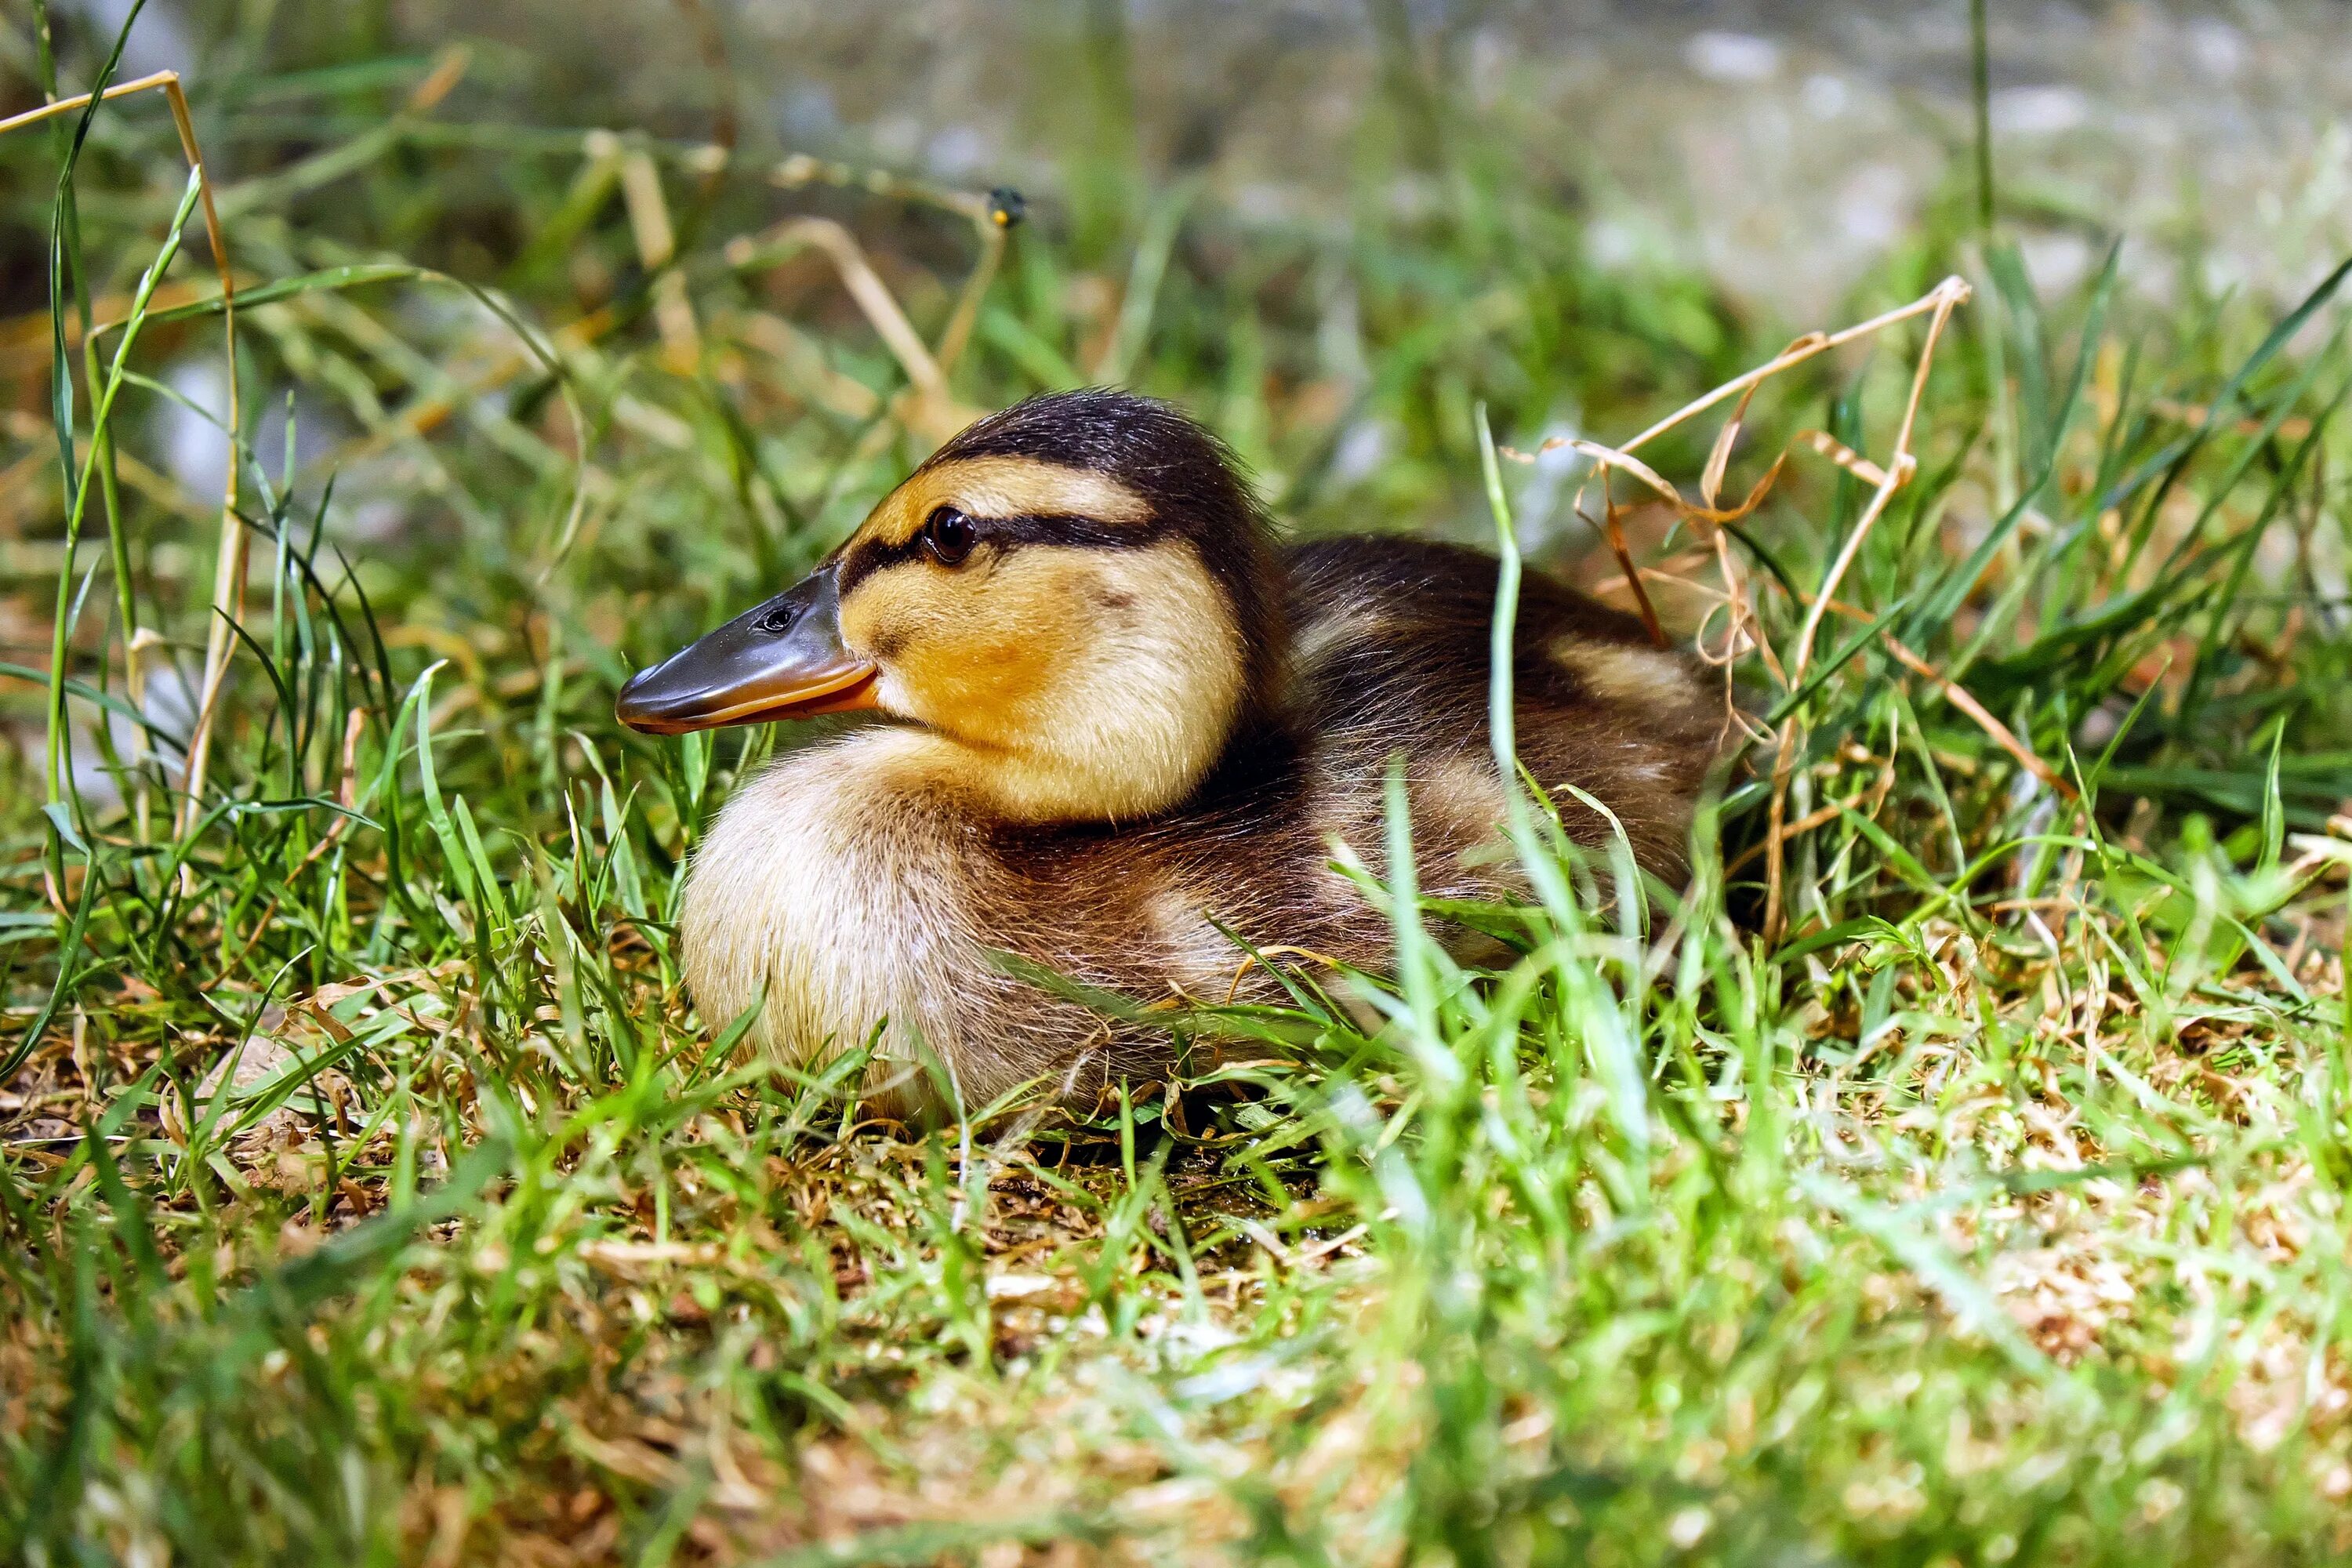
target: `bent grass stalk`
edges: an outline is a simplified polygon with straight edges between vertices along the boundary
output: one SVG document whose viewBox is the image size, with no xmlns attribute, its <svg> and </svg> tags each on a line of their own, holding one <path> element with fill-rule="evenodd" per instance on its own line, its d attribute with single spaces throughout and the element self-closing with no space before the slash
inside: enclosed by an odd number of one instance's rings
<svg viewBox="0 0 2352 1568">
<path fill-rule="evenodd" d="M 237 384 L 235 287 L 226 232 L 221 223 L 178 72 L 167 69 L 90 93 L 61 100 L 0 121 L 0 136 L 79 110 L 91 113 L 100 103 L 149 90 L 161 91 L 166 99 L 194 191 L 198 192 L 219 289 L 227 405 L 226 427 L 228 448 L 212 598 L 213 624 L 208 627 L 204 680 L 188 752 L 188 769 L 180 832 L 186 833 L 195 819 L 209 759 L 211 729 L 233 644 L 231 628 L 241 616 L 245 589 L 243 523 L 237 509 L 239 467 L 236 436 L 240 425 Z M 128 670 L 136 700 L 142 675 L 139 628 L 126 623 L 122 628 Z M 104 441 L 103 430 L 93 430 L 93 444 Z M 62 680 L 61 666 L 52 679 Z"/>
<path fill-rule="evenodd" d="M 89 499 L 105 454 L 105 434 L 125 377 L 128 356 L 146 321 L 155 289 L 178 251 L 182 231 L 203 191 L 203 173 L 194 168 L 158 254 L 139 279 L 122 332 L 102 384 L 93 388 L 92 426 L 94 436 L 77 480 L 71 484 L 73 500 L 68 517 L 52 640 L 47 716 L 47 781 L 50 803 L 60 804 L 65 796 L 65 667 L 73 618 L 67 599 L 67 589 Z M 126 648 L 136 635 L 126 635 Z"/>
<path fill-rule="evenodd" d="M 1810 332 L 1770 360 L 1696 398 L 1615 447 L 1582 437 L 1553 437 L 1528 454 L 1500 447 L 1501 454 L 1527 463 L 1544 451 L 1567 448 L 1589 458 L 1602 487 L 1606 534 L 1653 637 L 1664 641 L 1660 626 L 1616 521 L 1615 502 L 1608 495 L 1609 473 L 1620 468 L 1667 503 L 1677 518 L 1721 530 L 1754 513 L 1777 478 L 1785 451 L 1739 505 L 1727 509 L 1717 505 L 1718 490 L 1751 397 L 1764 383 L 1832 350 L 1926 314 L 1929 324 L 1916 359 L 1907 398 L 1885 462 L 1873 463 L 1822 431 L 1799 438 L 1842 468 L 1874 485 L 1871 500 L 1844 539 L 1809 605 L 1782 681 L 1791 692 L 1804 683 L 1822 618 L 1886 506 L 1917 469 L 1911 447 L 1936 351 L 1950 316 L 1973 292 L 1965 279 L 1952 275 L 1915 301 L 1834 332 Z M 1633 455 L 1638 448 L 1736 395 L 1738 401 L 1713 445 L 1701 479 L 1702 505 L 1692 505 L 1670 481 Z M 1801 719 L 1792 713 L 1780 726 L 1771 775 L 1770 819 L 1764 848 L 1767 868 L 1766 939 L 1776 942 L 1782 931 L 1783 847 L 1787 837 L 1786 797 L 1801 735 Z M 1958 687 L 1939 678 L 1906 649 L 1897 657 L 1962 699 L 1958 704 L 2044 781 L 2063 788 L 2063 780 Z M 1489 480 L 1489 496 L 1499 496 L 1498 480 Z M 1734 614 L 1734 628 L 1754 617 Z"/>
</svg>

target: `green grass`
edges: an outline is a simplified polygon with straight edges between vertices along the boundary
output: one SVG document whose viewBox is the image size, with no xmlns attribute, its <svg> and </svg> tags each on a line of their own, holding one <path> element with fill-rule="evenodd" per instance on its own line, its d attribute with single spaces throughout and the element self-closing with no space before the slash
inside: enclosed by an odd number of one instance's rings
<svg viewBox="0 0 2352 1568">
<path fill-rule="evenodd" d="M 1790 726 L 1783 936 L 1761 935 L 1772 746 L 1729 773 L 1689 890 L 1624 930 L 1594 916 L 1619 868 L 1559 856 L 1538 812 L 1518 825 L 1546 905 L 1496 915 L 1526 956 L 1488 975 L 1416 947 L 1393 984 L 1297 970 L 1295 1008 L 1177 1019 L 1244 1042 L 1216 1075 L 1126 1091 L 1071 1120 L 1015 1110 L 927 1134 L 859 1120 L 854 1059 L 814 1079 L 746 1061 L 679 994 L 670 921 L 681 864 L 717 803 L 783 736 L 649 742 L 610 721 L 625 673 L 794 575 L 919 458 L 896 363 L 814 259 L 747 272 L 726 244 L 793 210 L 849 221 L 932 342 L 973 265 L 972 226 L 915 195 L 766 181 L 770 154 L 631 139 L 662 172 L 696 340 L 667 353 L 621 201 L 569 121 L 506 78 L 417 107 L 430 59 L 293 17 L 229 27 L 191 94 L 245 287 L 307 278 L 240 317 L 242 507 L 261 541 L 210 782 L 184 833 L 172 775 L 95 720 L 124 696 L 125 625 L 154 628 L 191 682 L 202 661 L 217 505 L 155 470 L 164 370 L 220 353 L 200 230 L 183 243 L 100 426 L 104 356 L 50 430 L 45 317 L 6 339 L 7 715 L 0 876 L 0 1551 L 28 1561 L 299 1561 L 2283 1563 L 2352 1555 L 2352 1301 L 2346 896 L 2352 744 L 2339 405 L 2352 374 L 2329 284 L 2284 324 L 2223 300 L 2162 315 L 2106 285 L 2039 300 L 2006 242 L 1976 243 L 1972 167 L 1853 309 L 1899 304 L 1958 267 L 1978 280 L 1927 388 L 1917 475 L 1866 541 L 1797 692 L 1775 677 L 1866 491 L 1803 451 L 1732 550 L 1764 643 L 1735 669 L 1748 710 Z M 1393 525 L 1494 540 L 1478 423 L 1526 447 L 1557 419 L 1617 439 L 1780 346 L 1695 278 L 1596 269 L 1535 128 L 1471 117 L 1401 51 L 1367 127 L 1443 122 L 1434 205 L 1408 219 L 1381 200 L 1390 139 L 1370 135 L 1347 232 L 1242 219 L 1203 194 L 1143 190 L 1115 156 L 1126 55 L 1095 36 L 1064 202 L 1037 190 L 950 384 L 973 407 L 1116 368 L 1213 422 L 1300 530 Z M 134 99 L 95 118 L 54 243 L 63 293 L 123 300 L 154 257 L 186 177 L 160 105 Z M 1808 426 L 1884 455 L 1918 344 L 1915 330 L 1759 394 L 1727 493 Z M 38 130 L 0 141 L 9 278 L 42 270 L 63 149 Z M 1686 582 L 1720 587 L 1706 542 L 1635 514 L 1642 549 Z M 769 348 L 780 321 L 886 413 L 868 416 Z M 1955 681 L 2073 785 L 2042 784 L 1949 697 Z M 1711 426 L 1644 454 L 1694 494 Z M 1536 562 L 1606 582 L 1608 555 L 1569 529 Z M 325 450 L 301 462 L 266 416 L 296 393 Z M 59 440 L 97 485 L 70 555 Z M 60 728 L 44 702 L 56 607 L 71 610 Z M 38 79 L 23 16 L 0 23 L 0 67 Z M 1391 1022 L 1368 1037 L 1333 993 L 1370 994 Z M 1654 590 L 1686 632 L 1705 596 Z"/>
</svg>

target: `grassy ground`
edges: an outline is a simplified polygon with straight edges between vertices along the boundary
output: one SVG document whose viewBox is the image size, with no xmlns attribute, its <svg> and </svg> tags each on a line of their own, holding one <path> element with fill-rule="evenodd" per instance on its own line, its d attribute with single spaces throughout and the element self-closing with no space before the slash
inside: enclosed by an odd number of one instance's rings
<svg viewBox="0 0 2352 1568">
<path fill-rule="evenodd" d="M 1243 218 L 1205 190 L 1144 188 L 1120 156 L 1118 40 L 1087 46 L 1066 180 L 1012 231 L 959 355 L 942 344 L 995 226 L 985 203 L 694 140 L 601 139 L 466 61 L 293 16 L 222 37 L 193 99 L 239 286 L 237 505 L 257 542 L 202 795 L 180 765 L 204 672 L 220 504 L 166 466 L 157 426 L 223 350 L 200 206 L 126 356 L 63 311 L 60 405 L 42 274 L 105 322 L 131 316 L 187 175 L 163 103 L 133 97 L 95 117 L 61 209 L 75 121 L 4 140 L 0 632 L 15 752 L 0 752 L 0 1551 L 33 1562 L 272 1561 L 2297 1563 L 2352 1556 L 2352 1300 L 2346 898 L 2352 742 L 2339 406 L 2352 374 L 2327 289 L 2283 323 L 2221 299 L 2161 314 L 2105 287 L 2038 300 L 1959 165 L 1950 199 L 1853 302 L 1857 317 L 1973 278 L 1925 390 L 1913 477 L 1863 538 L 1803 659 L 1809 606 L 1873 493 L 1796 437 L 1813 427 L 1885 462 L 1921 344 L 1918 321 L 1769 382 L 1748 408 L 1726 495 L 1796 444 L 1775 490 L 1727 540 L 1654 502 L 1623 517 L 1666 622 L 1725 655 L 1759 731 L 1700 836 L 1695 885 L 1628 930 L 1586 919 L 1612 867 L 1559 860 L 1537 822 L 1520 849 L 1581 894 L 1507 917 L 1526 957 L 1492 975 L 1414 962 L 1397 984 L 1300 971 L 1295 1009 L 1174 1019 L 1265 1045 L 1211 1080 L 1138 1085 L 1075 1120 L 1010 1110 L 928 1134 L 862 1120 L 840 1083 L 740 1062 L 678 994 L 670 922 L 679 868 L 715 805 L 775 736 L 654 743 L 614 728 L 610 696 L 625 672 L 796 574 L 967 409 L 1097 378 L 1181 398 L 1234 441 L 1297 528 L 1412 527 L 1489 539 L 1513 509 L 1535 563 L 1607 586 L 1617 574 L 1549 469 L 1483 471 L 1478 417 L 1521 447 L 1562 426 L 1616 440 L 1782 346 L 1693 278 L 1598 269 L 1580 251 L 1573 176 L 1505 106 L 1475 121 L 1400 51 L 1339 226 Z M 763 231 L 784 213 L 839 219 L 945 368 L 934 384 L 852 303 L 817 230 Z M 22 12 L 0 22 L 0 81 L 24 109 L 47 67 Z M 1696 496 L 1715 416 L 1643 450 Z M 90 82 L 107 42 L 67 36 L 67 91 Z M 1393 1021 L 1369 1038 L 1328 994 L 1371 994 Z"/>
</svg>

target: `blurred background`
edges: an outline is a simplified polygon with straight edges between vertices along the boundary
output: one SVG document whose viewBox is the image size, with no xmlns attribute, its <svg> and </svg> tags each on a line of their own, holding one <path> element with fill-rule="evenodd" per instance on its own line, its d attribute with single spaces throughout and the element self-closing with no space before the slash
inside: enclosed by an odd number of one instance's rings
<svg viewBox="0 0 2352 1568">
<path fill-rule="evenodd" d="M 543 110 L 692 138 L 730 121 L 741 138 L 969 183 L 1017 183 L 1070 202 L 1078 229 L 1097 245 L 1117 231 L 1136 184 L 1193 175 L 1241 228 L 1338 231 L 1368 202 L 1410 216 L 1438 198 L 1412 171 L 1443 167 L 1447 118 L 1546 184 L 1586 219 L 1588 256 L 1602 267 L 1682 266 L 1780 324 L 1814 325 L 1914 230 L 1965 152 L 1972 130 L 1966 0 L 1911 5 L 1490 3 L 1395 0 L 887 5 L 645 0 L 599 6 L 593 20 L 550 0 L 398 6 L 389 26 L 408 40 L 483 37 L 486 80 L 526 89 Z M 2132 281 L 2165 300 L 2239 288 L 2296 294 L 2352 240 L 2345 125 L 2352 14 L 2324 1 L 2284 5 L 1994 5 L 1991 113 L 2010 216 L 2026 222 L 2035 280 L 2064 287 L 2084 279 L 2105 234 L 2141 237 L 2127 260 Z"/>
<path fill-rule="evenodd" d="M 1473 0 L 1032 0 L 1032 4 L 763 0 L 408 0 L 307 6 L 151 0 L 124 55 L 125 75 L 179 68 L 195 89 L 254 67 L 257 23 L 266 19 L 269 64 L 432 49 L 465 38 L 478 52 L 451 111 L 494 110 L 541 124 L 639 128 L 667 137 L 838 157 L 956 184 L 1013 184 L 1058 198 L 1094 244 L 1116 233 L 1138 184 L 1196 175 L 1237 226 L 1275 230 L 1340 227 L 1367 199 L 1411 213 L 1433 195 L 1392 164 L 1440 166 L 1445 115 L 1464 109 L 1587 215 L 1592 257 L 1603 265 L 1678 264 L 1704 273 L 1750 309 L 1810 325 L 1885 257 L 1931 205 L 1971 132 L 1966 0 L 1916 5 L 1499 3 Z M 2139 236 L 2128 274 L 2160 299 L 2240 287 L 2285 294 L 2352 239 L 2346 194 L 2352 13 L 2330 0 L 2228 5 L 1994 5 L 1992 116 L 2011 214 L 2033 218 L 2036 279 L 2079 281 L 2103 233 Z M 58 0 L 74 33 L 119 27 L 129 0 Z M 254 171 L 227 146 L 214 151 L 227 179 Z M 446 237 L 496 251 L 496 232 Z M 38 277 L 12 268 L 16 292 Z M 2192 236 L 2217 211 L 2229 223 Z"/>
<path fill-rule="evenodd" d="M 1620 437 L 1788 341 L 1915 297 L 1954 268 L 1984 277 L 1969 4 L 1512 4 L 1470 0 L 1037 0 L 1034 4 L 575 0 L 149 0 L 128 37 L 118 78 L 182 70 L 240 273 L 248 284 L 360 263 L 413 264 L 498 294 L 563 360 L 563 387 L 478 299 L 430 280 L 305 293 L 252 315 L 241 346 L 248 444 L 413 638 L 461 642 L 488 666 L 546 663 L 550 626 L 566 623 L 581 720 L 613 680 L 817 553 L 962 416 L 1048 386 L 1115 379 L 1184 401 L 1234 445 L 1299 527 L 1404 527 L 1484 537 L 1471 411 L 1485 401 L 1502 440 Z M 1990 6 L 1987 111 L 2003 253 L 2051 309 L 2075 309 L 2117 241 L 2118 317 L 2189 374 L 2215 372 L 2352 246 L 2352 8 L 2305 3 Z M 63 519 L 48 437 L 45 251 L 57 143 L 31 131 L 0 149 L 0 658 L 42 664 Z M 148 710 L 184 730 L 226 405 L 214 321 L 158 325 L 142 348 L 161 393 L 134 388 L 119 445 L 167 650 Z M 99 116 L 79 176 L 91 289 L 121 298 L 148 258 L 184 174 L 166 114 L 151 95 Z M 933 408 L 898 405 L 910 373 L 824 248 L 801 236 L 750 263 L 727 250 L 797 215 L 837 221 L 919 337 L 940 343 L 982 257 L 970 208 L 998 187 L 1019 192 L 1024 211 Z M 1614 568 L 1572 506 L 1580 461 L 1560 452 L 1510 478 L 1537 557 L 1598 584 Z M 131 0 L 54 0 L 58 90 L 88 83 Z M 1757 409 L 1759 437 L 1830 422 L 1869 350 L 1823 364 Z M 0 29 L 0 110 L 40 101 L 41 29 L 20 9 Z M 1955 549 L 2014 492 L 1972 470 L 1951 492 Z M 205 293 L 204 248 L 190 243 L 165 297 Z M 1695 471 L 1707 432 L 1666 443 L 1665 471 Z M 1634 514 L 1636 543 L 1663 549 L 1671 518 Z M 1980 307 L 1963 331 L 1994 331 L 2007 318 Z"/>
</svg>

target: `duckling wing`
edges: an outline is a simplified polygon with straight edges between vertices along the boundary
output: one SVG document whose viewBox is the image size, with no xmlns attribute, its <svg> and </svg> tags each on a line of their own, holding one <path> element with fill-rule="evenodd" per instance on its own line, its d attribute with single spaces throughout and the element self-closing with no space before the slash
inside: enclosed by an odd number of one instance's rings
<svg viewBox="0 0 2352 1568">
<path fill-rule="evenodd" d="M 1391 926 L 1330 863 L 1334 841 L 1384 875 L 1384 793 L 1391 758 L 1403 758 L 1420 886 L 1433 898 L 1484 902 L 1526 895 L 1526 883 L 1498 830 L 1504 806 L 1487 726 L 1488 664 L 1497 563 L 1471 551 L 1397 539 L 1349 537 L 1300 545 L 1289 552 L 1290 666 L 1273 723 L 1241 736 L 1197 795 L 1180 807 L 1140 822 L 993 830 L 971 861 L 970 918 L 992 945 L 1011 950 L 1083 985 L 1143 1001 L 1280 1000 L 1279 988 L 1231 942 L 1229 930 L 1256 947 L 1377 971 L 1389 964 Z M 1612 829 L 1559 786 L 1584 788 L 1616 813 L 1643 865 L 1669 878 L 1679 873 L 1693 804 L 1717 745 L 1717 718 L 1698 672 L 1681 658 L 1652 647 L 1641 624 L 1533 573 L 1524 582 L 1513 660 L 1519 759 L 1553 795 L 1570 831 L 1598 846 Z M 1124 1073 L 1141 1082 L 1166 1056 L 1166 1037 L 1135 1020 L 1121 1022 L 1042 989 L 992 981 L 972 1002 L 968 1033 L 989 1083 L 1051 1077 L 1076 1099 Z M 1465 929 L 1444 933 L 1459 956 L 1480 962 L 1497 951 Z"/>
<path fill-rule="evenodd" d="M 1287 610 L 1293 632 L 1288 705 L 1308 752 L 1307 773 L 1378 798 L 1378 778 L 1392 753 L 1406 757 L 1416 826 L 1469 851 L 1490 838 L 1500 800 L 1491 760 L 1487 711 L 1497 561 L 1461 547 L 1396 537 L 1344 537 L 1301 543 L 1289 551 Z M 1722 739 L 1721 710 L 1692 660 L 1653 646 L 1639 620 L 1601 605 L 1548 574 L 1530 571 L 1522 578 L 1512 665 L 1519 762 L 1551 793 L 1571 834 L 1598 845 L 1612 834 L 1605 819 L 1578 803 L 1562 785 L 1586 790 L 1617 815 L 1642 864 L 1669 879 L 1681 872 L 1693 805 Z"/>
</svg>

